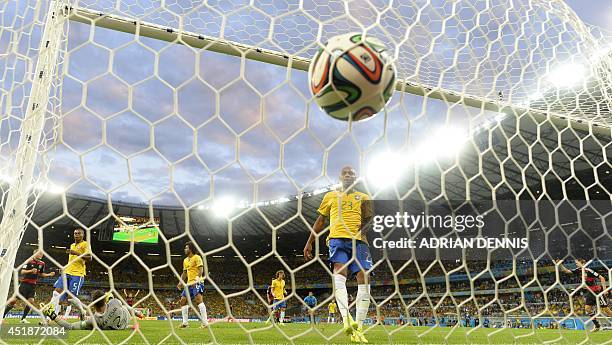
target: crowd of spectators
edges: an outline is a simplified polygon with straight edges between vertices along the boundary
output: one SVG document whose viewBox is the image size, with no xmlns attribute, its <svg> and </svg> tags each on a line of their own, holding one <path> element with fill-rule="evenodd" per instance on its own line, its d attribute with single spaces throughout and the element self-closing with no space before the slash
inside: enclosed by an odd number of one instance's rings
<svg viewBox="0 0 612 345">
<path fill-rule="evenodd" d="M 460 319 L 463 315 L 479 316 L 529 315 L 554 316 L 584 315 L 584 299 L 581 293 L 571 296 L 558 283 L 573 284 L 581 282 L 579 275 L 567 276 L 560 283 L 554 270 L 550 270 L 551 263 L 540 262 L 535 270 L 530 262 L 500 262 L 495 265 L 489 265 L 485 262 L 470 262 L 469 268 L 451 273 L 447 272 L 460 267 L 459 263 L 450 263 L 448 267 L 441 265 L 414 265 L 399 269 L 388 267 L 375 270 L 373 277 L 371 315 L 378 317 L 393 317 L 430 318 L 450 315 Z M 287 270 L 288 316 L 299 316 L 305 314 L 302 299 L 312 290 L 320 303 L 331 300 L 331 282 L 327 268 L 316 262 L 305 267 L 303 261 L 297 259 L 287 259 L 285 263 L 291 271 L 275 257 L 246 267 L 242 261 L 210 258 L 206 261 L 206 290 L 204 298 L 210 318 L 266 318 L 270 311 L 265 290 L 278 269 Z M 175 288 L 181 269 L 181 262 L 179 257 L 169 265 L 151 260 L 148 267 L 134 259 L 121 261 L 111 268 L 95 261 L 89 265 L 82 299 L 86 302 L 92 290 L 98 288 L 108 289 L 113 288 L 116 294 L 124 298 L 123 289 L 140 290 L 135 306 L 148 309 L 151 316 L 168 316 L 174 312 L 178 316 L 180 292 Z M 44 280 L 37 290 L 37 300 L 49 301 L 52 290 L 52 280 Z M 327 303 L 317 309 L 317 315 L 327 316 Z M 355 295 L 356 286 L 349 285 L 349 294 Z M 557 289 L 547 289 L 557 283 Z M 488 273 L 479 275 L 484 270 Z"/>
</svg>

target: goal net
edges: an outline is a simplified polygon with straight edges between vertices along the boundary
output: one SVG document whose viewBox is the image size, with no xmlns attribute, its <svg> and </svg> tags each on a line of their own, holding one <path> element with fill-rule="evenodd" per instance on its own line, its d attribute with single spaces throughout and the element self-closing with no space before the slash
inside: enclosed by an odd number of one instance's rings
<svg viewBox="0 0 612 345">
<path fill-rule="evenodd" d="M 330 322 L 328 304 L 335 299 L 326 239 L 329 228 L 318 236 L 314 259 L 307 262 L 301 255 L 325 193 L 338 188 L 338 176 L 345 165 L 357 169 L 357 189 L 372 196 L 376 218 L 371 232 L 370 306 L 364 335 L 376 342 L 417 343 L 612 342 L 608 336 L 585 332 L 598 324 L 610 326 L 604 299 L 612 279 L 612 51 L 605 36 L 584 24 L 562 0 L 7 0 L 0 3 L 0 308 L 10 304 L 5 320 L 29 305 L 37 316 L 39 303 L 50 301 L 59 276 L 65 281 L 58 286 L 68 291 L 67 266 L 74 229 L 83 228 L 93 259 L 86 263 L 84 286 L 77 294 L 85 306 L 91 302 L 93 290 L 110 291 L 123 302 L 146 312 L 140 329 L 114 336 L 99 330 L 68 337 L 69 344 L 87 336 L 105 343 L 324 343 L 342 341 L 342 328 Z M 335 121 L 315 105 L 306 80 L 310 59 L 331 36 L 356 31 L 385 41 L 398 75 L 397 89 L 388 105 L 373 119 L 362 122 Z M 204 261 L 204 298 L 211 327 L 199 332 L 178 330 L 181 311 L 177 286 L 183 271 L 184 243 L 193 242 Z M 273 308 L 266 291 L 277 270 L 285 270 L 287 291 L 285 318 L 300 325 L 265 324 Z M 42 251 L 51 277 L 38 277 L 36 303 L 29 302 L 18 284 L 35 248 Z M 375 223 L 397 213 L 454 219 L 450 225 Z M 586 266 L 607 281 L 594 283 L 582 274 L 563 274 L 563 267 L 583 272 L 573 260 L 586 259 Z M 473 227 L 457 220 L 478 216 L 487 225 Z M 303 299 L 312 291 L 319 301 L 310 309 Z M 190 317 L 202 317 L 201 309 L 190 300 Z M 307 325 L 309 311 L 323 325 Z M 356 283 L 349 279 L 348 295 L 356 295 Z"/>
</svg>

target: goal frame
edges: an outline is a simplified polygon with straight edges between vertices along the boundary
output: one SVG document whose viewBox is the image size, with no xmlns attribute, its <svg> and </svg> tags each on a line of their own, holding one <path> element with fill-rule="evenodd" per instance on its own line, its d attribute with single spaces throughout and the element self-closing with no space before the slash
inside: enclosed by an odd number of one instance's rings
<svg viewBox="0 0 612 345">
<path fill-rule="evenodd" d="M 0 225 L 0 244 L 2 251 L 0 258 L 0 311 L 5 309 L 17 252 L 28 223 L 28 212 L 32 212 L 35 204 L 28 205 L 29 197 L 34 190 L 33 185 L 39 145 L 45 124 L 45 115 L 48 110 L 48 105 L 53 81 L 55 77 L 65 22 L 68 18 L 65 7 L 61 1 L 51 1 L 47 12 L 42 36 L 39 45 L 38 56 L 32 80 L 32 84 L 26 112 L 21 126 L 18 146 L 15 155 L 15 168 L 11 170 L 12 175 L 9 177 L 10 185 L 3 204 L 4 212 Z"/>
<path fill-rule="evenodd" d="M 203 49 L 214 52 L 248 59 L 303 71 L 308 71 L 310 64 L 310 59 L 290 55 L 280 52 L 187 31 L 121 16 L 106 13 L 83 8 L 66 6 L 65 10 L 68 15 L 69 20 L 106 29 L 137 35 L 152 39 L 184 45 L 196 49 Z M 396 85 L 396 90 L 418 96 L 445 101 L 450 104 L 459 104 L 484 111 L 490 111 L 518 117 L 528 113 L 539 122 L 549 121 L 559 127 L 568 127 L 587 132 L 599 134 L 612 134 L 611 129 L 593 122 L 569 117 L 553 112 L 514 104 L 501 100 L 493 100 L 467 94 L 461 94 L 457 92 L 439 87 L 435 87 L 398 78 Z"/>
</svg>

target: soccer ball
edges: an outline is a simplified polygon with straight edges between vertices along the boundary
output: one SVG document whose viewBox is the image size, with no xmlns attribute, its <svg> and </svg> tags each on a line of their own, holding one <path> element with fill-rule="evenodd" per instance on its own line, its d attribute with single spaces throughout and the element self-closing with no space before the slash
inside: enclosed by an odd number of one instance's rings
<svg viewBox="0 0 612 345">
<path fill-rule="evenodd" d="M 347 121 L 352 118 L 353 121 L 361 121 L 372 117 L 381 110 L 390 98 L 394 90 L 396 81 L 395 70 L 385 47 L 381 41 L 372 37 L 365 37 L 359 33 L 350 33 L 332 37 L 315 55 L 309 69 L 309 85 L 316 102 L 326 113 L 334 118 Z"/>
</svg>

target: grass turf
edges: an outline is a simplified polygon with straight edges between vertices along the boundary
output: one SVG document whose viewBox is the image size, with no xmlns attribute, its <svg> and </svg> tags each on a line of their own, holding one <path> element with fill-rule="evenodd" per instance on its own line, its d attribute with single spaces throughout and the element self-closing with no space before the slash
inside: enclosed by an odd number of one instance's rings
<svg viewBox="0 0 612 345">
<path fill-rule="evenodd" d="M 198 322 L 191 322 L 188 329 L 179 329 L 180 322 L 158 321 L 141 321 L 139 331 L 99 331 L 70 331 L 66 343 L 70 344 L 77 343 L 87 345 L 126 342 L 123 344 L 202 344 L 209 343 L 232 344 L 287 344 L 292 342 L 296 344 L 349 344 L 349 338 L 342 332 L 341 325 L 320 324 L 313 327 L 306 324 L 290 324 L 280 327 L 258 323 L 228 323 L 222 322 L 211 325 L 209 329 L 200 329 Z M 612 344 L 612 330 L 595 333 L 584 331 L 558 330 L 491 329 L 449 328 L 380 326 L 366 327 L 366 336 L 371 344 L 543 344 Z M 58 344 L 62 342 L 38 338 L 18 339 L 2 337 L 2 341 L 11 344 L 32 344 L 40 342 L 46 344 Z M 8 324 L 16 323 L 10 320 Z"/>
</svg>

